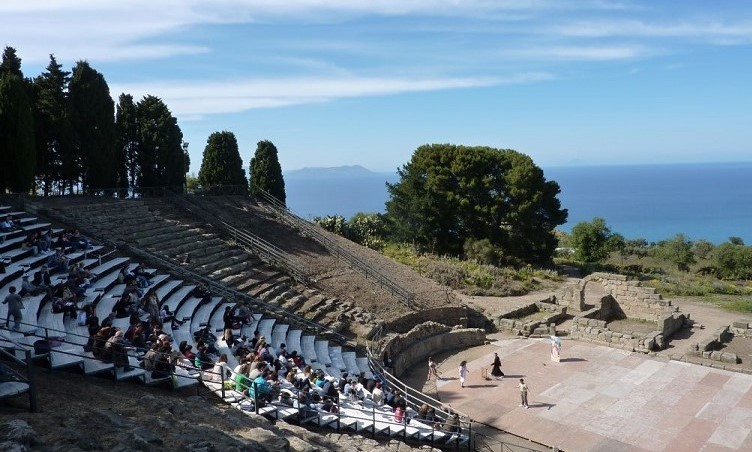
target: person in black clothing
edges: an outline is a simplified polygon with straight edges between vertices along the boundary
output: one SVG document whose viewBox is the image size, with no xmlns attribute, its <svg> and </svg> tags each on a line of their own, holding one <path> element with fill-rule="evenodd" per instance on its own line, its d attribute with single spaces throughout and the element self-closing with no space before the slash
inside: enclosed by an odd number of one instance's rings
<svg viewBox="0 0 752 452">
<path fill-rule="evenodd" d="M 234 314 L 234 307 L 228 306 L 225 309 L 223 316 L 224 328 L 224 339 L 229 346 L 234 345 L 234 340 L 232 332 L 234 323 L 237 321 Z"/>
<path fill-rule="evenodd" d="M 192 291 L 190 295 L 193 297 L 201 299 L 200 304 L 204 304 L 211 301 L 211 294 L 209 290 L 206 285 L 201 281 Z"/>
</svg>

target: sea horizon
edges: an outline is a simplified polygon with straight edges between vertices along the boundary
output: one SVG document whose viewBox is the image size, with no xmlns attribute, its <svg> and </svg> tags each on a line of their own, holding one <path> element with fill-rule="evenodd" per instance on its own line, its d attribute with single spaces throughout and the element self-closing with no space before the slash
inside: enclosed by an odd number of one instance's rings
<svg viewBox="0 0 752 452">
<path fill-rule="evenodd" d="M 680 232 L 692 240 L 707 240 L 717 244 L 727 241 L 729 237 L 740 237 L 748 244 L 752 244 L 752 180 L 749 176 L 752 171 L 752 162 L 697 163 L 560 166 L 542 167 L 546 179 L 558 182 L 562 191 L 558 197 L 569 213 L 568 222 L 558 228 L 568 233 L 575 224 L 598 217 L 604 218 L 612 231 L 630 239 L 643 238 L 650 242 L 670 239 Z M 285 178 L 288 207 L 302 217 L 309 219 L 317 216 L 340 215 L 348 219 L 359 212 L 383 213 L 388 199 L 387 182 L 394 183 L 399 179 L 397 173 L 364 171 L 358 166 L 358 175 L 350 177 L 346 171 L 331 173 L 324 177 L 316 177 L 317 169 L 291 171 L 285 173 Z"/>
</svg>

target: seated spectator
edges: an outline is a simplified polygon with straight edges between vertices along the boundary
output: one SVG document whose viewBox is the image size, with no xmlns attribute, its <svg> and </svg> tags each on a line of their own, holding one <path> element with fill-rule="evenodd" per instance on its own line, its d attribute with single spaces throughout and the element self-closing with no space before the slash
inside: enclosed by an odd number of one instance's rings
<svg viewBox="0 0 752 452">
<path fill-rule="evenodd" d="M 257 348 L 259 340 L 260 340 L 261 336 L 259 331 L 255 329 L 253 337 L 250 342 L 250 345 L 253 350 Z"/>
<path fill-rule="evenodd" d="M 131 325 L 125 334 L 125 339 L 130 342 L 130 344 L 138 349 L 143 350 L 147 348 L 145 330 L 145 328 L 143 324 L 139 322 Z"/>
<path fill-rule="evenodd" d="M 257 406 L 262 407 L 272 401 L 273 393 L 272 386 L 266 378 L 266 372 L 256 378 L 249 387 L 248 392 L 248 396 L 254 400 L 257 404 Z"/>
<path fill-rule="evenodd" d="M 223 314 L 223 321 L 224 325 L 223 327 L 224 333 L 223 337 L 226 343 L 230 346 L 234 345 L 233 329 L 236 321 L 237 321 L 234 312 L 234 307 L 227 306 Z"/>
<path fill-rule="evenodd" d="M 196 355 L 192 350 L 192 345 L 188 344 L 187 341 L 184 340 L 179 343 L 179 350 L 185 358 L 193 363 L 196 356 Z"/>
<path fill-rule="evenodd" d="M 234 378 L 235 384 L 235 390 L 244 394 L 244 395 L 248 395 L 248 390 L 253 382 L 254 381 L 248 378 L 248 374 L 249 368 L 247 363 L 242 363 L 240 367 L 236 373 Z"/>
<path fill-rule="evenodd" d="M 366 390 L 370 393 L 372 393 L 378 382 L 379 381 L 374 378 L 371 378 L 370 380 L 369 378 L 366 384 Z"/>
<path fill-rule="evenodd" d="M 252 380 L 263 374 L 265 367 L 266 367 L 264 363 L 260 361 L 255 361 L 250 364 L 249 368 L 248 377 Z"/>
<path fill-rule="evenodd" d="M 22 245 L 23 248 L 31 249 L 33 257 L 39 255 L 39 246 L 38 231 L 28 235 Z"/>
<path fill-rule="evenodd" d="M 338 386 L 337 388 L 340 393 L 345 394 L 345 386 L 348 382 L 348 374 L 347 372 L 343 372 L 338 380 Z"/>
<path fill-rule="evenodd" d="M 200 303 L 203 304 L 207 303 L 211 301 L 211 294 L 205 283 L 199 282 L 197 286 L 191 291 L 190 296 L 201 299 Z"/>
<path fill-rule="evenodd" d="M 426 422 L 435 423 L 437 419 L 436 416 L 434 407 L 429 407 L 428 411 L 426 415 L 425 420 Z"/>
<path fill-rule="evenodd" d="M 201 370 L 205 370 L 209 369 L 213 367 L 213 360 L 206 350 L 206 346 L 202 343 L 198 348 L 198 352 L 195 356 L 194 361 L 194 366 Z"/>
<path fill-rule="evenodd" d="M 160 310 L 159 315 L 160 320 L 163 324 L 167 322 L 171 322 L 177 325 L 182 325 L 183 322 L 179 321 L 175 318 L 175 313 L 171 311 L 169 306 L 165 303 Z"/>
<path fill-rule="evenodd" d="M 42 267 L 38 271 L 34 273 L 34 277 L 32 282 L 35 286 L 44 288 L 44 289 L 49 291 L 49 293 L 52 293 L 52 285 L 50 276 L 48 268 L 46 265 L 42 265 Z"/>
<path fill-rule="evenodd" d="M 96 334 L 99 331 L 100 327 L 99 319 L 96 315 L 95 308 L 93 304 L 89 304 L 84 307 L 87 316 L 86 319 L 86 324 L 89 334 L 92 335 Z"/>
<path fill-rule="evenodd" d="M 252 313 L 250 309 L 244 304 L 239 303 L 235 314 L 238 321 L 242 322 L 244 324 L 249 324 L 252 320 Z"/>
<path fill-rule="evenodd" d="M 54 254 L 49 257 L 47 263 L 48 266 L 55 271 L 63 273 L 67 273 L 69 260 L 65 254 L 63 248 L 57 248 Z"/>
<path fill-rule="evenodd" d="M 56 248 L 59 248 L 63 250 L 69 246 L 71 245 L 69 238 L 71 236 L 71 232 L 69 231 L 64 231 L 64 232 L 60 234 L 54 244 Z"/>
<path fill-rule="evenodd" d="M 76 318 L 78 309 L 76 296 L 66 284 L 57 284 L 53 293 L 53 300 L 52 309 L 53 313 L 62 313 L 69 314 L 72 318 Z"/>
<path fill-rule="evenodd" d="M 378 406 L 380 406 L 384 404 L 385 400 L 385 395 L 382 389 L 382 385 L 381 382 L 377 382 L 372 392 L 372 399 L 374 403 Z"/>
<path fill-rule="evenodd" d="M 31 295 L 32 296 L 41 294 L 46 293 L 51 297 L 51 291 L 49 291 L 44 288 L 35 286 L 30 280 L 28 275 L 22 275 L 22 282 L 21 289 L 18 294 L 23 297 Z"/>
<path fill-rule="evenodd" d="M 53 230 L 49 229 L 39 235 L 39 250 L 44 253 L 48 252 L 52 243 L 52 231 Z"/>
<path fill-rule="evenodd" d="M 141 365 L 147 372 L 152 372 L 158 359 L 158 351 L 162 344 L 155 342 L 148 351 L 147 351 L 142 360 Z"/>
<path fill-rule="evenodd" d="M 137 284 L 139 288 L 145 288 L 150 286 L 150 283 L 148 279 L 149 275 L 146 273 L 145 268 L 142 263 L 139 263 L 132 272 L 136 279 Z"/>
<path fill-rule="evenodd" d="M 0 223 L 0 232 L 11 232 L 15 230 L 16 229 L 16 225 L 12 218 L 12 217 L 6 215 Z"/>
<path fill-rule="evenodd" d="M 121 284 L 127 284 L 126 280 L 130 274 L 128 270 L 128 265 L 126 264 L 119 270 L 118 277 L 118 283 Z M 135 276 L 131 278 L 135 279 Z"/>
<path fill-rule="evenodd" d="M 289 357 L 290 360 L 292 361 L 293 365 L 299 369 L 303 369 L 306 365 L 305 361 L 302 356 L 299 355 L 297 351 L 293 350 L 295 351 L 290 352 Z"/>
<path fill-rule="evenodd" d="M 214 343 L 217 339 L 215 335 L 211 331 L 211 327 L 208 325 L 203 328 L 195 332 L 194 333 L 194 342 L 198 343 L 198 342 L 202 341 L 206 343 Z"/>
<path fill-rule="evenodd" d="M 109 358 L 106 353 L 105 346 L 108 340 L 116 333 L 115 329 L 108 326 L 105 326 L 98 331 L 94 336 L 91 351 L 96 358 L 105 360 Z"/>
<path fill-rule="evenodd" d="M 404 421 L 405 417 L 405 411 L 401 404 L 394 408 L 394 422 L 398 423 L 402 423 Z"/>
<path fill-rule="evenodd" d="M 121 330 L 117 329 L 114 335 L 106 342 L 103 361 L 107 358 L 112 361 L 115 367 L 123 367 L 123 371 L 127 372 L 133 369 L 130 365 L 124 342 L 124 334 Z"/>
<path fill-rule="evenodd" d="M 420 408 L 417 413 L 414 417 L 414 419 L 419 420 L 426 420 L 428 414 L 429 408 L 430 408 L 428 404 L 423 404 Z"/>
<path fill-rule="evenodd" d="M 156 341 L 164 341 L 163 337 L 168 338 L 168 344 L 169 342 L 169 336 L 162 330 L 162 325 L 157 322 L 150 322 L 150 328 L 149 341 L 153 342 Z"/>
<path fill-rule="evenodd" d="M 264 346 L 259 348 L 258 355 L 261 360 L 272 365 L 276 359 L 273 355 L 271 351 L 270 345 L 264 342 Z"/>
<path fill-rule="evenodd" d="M 126 318 L 130 316 L 135 310 L 135 306 L 132 302 L 130 296 L 127 294 L 123 294 L 118 300 L 113 307 L 113 312 L 115 312 L 116 318 Z"/>
<path fill-rule="evenodd" d="M 219 382 L 226 381 L 232 377 L 232 371 L 227 363 L 228 359 L 227 354 L 221 354 L 216 362 L 213 367 L 211 373 L 204 373 L 204 380 Z"/>
<path fill-rule="evenodd" d="M 460 431 L 459 420 L 459 415 L 456 413 L 451 413 L 447 418 L 443 424 L 442 429 L 447 432 L 456 433 Z"/>
<path fill-rule="evenodd" d="M 76 250 L 85 250 L 89 249 L 91 245 L 89 241 L 81 235 L 79 230 L 75 229 L 72 233 L 69 238 L 72 247 Z"/>
<path fill-rule="evenodd" d="M 315 385 L 320 388 L 323 388 L 327 381 L 324 376 L 323 372 L 322 371 L 318 371 L 317 373 L 316 371 L 316 378 L 314 382 Z"/>
<path fill-rule="evenodd" d="M 154 366 L 152 372 L 152 378 L 156 379 L 165 378 L 171 376 L 174 371 L 174 365 L 172 362 L 172 349 L 167 336 L 162 334 L 157 344 L 158 347 L 154 362 Z"/>
</svg>

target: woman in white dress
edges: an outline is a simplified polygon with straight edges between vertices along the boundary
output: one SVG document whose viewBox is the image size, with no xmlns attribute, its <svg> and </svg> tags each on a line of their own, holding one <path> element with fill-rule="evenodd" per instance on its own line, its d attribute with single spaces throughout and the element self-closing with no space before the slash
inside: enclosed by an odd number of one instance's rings
<svg viewBox="0 0 752 452">
<path fill-rule="evenodd" d="M 462 388 L 464 388 L 464 384 L 468 373 L 470 372 L 467 368 L 467 362 L 463 360 L 460 364 L 458 371 L 461 385 Z"/>
</svg>

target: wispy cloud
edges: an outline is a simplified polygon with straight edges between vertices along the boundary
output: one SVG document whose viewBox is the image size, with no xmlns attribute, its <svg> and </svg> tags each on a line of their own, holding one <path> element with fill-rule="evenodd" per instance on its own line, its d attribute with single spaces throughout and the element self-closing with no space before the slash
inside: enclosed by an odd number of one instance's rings
<svg viewBox="0 0 752 452">
<path fill-rule="evenodd" d="M 149 94 L 157 95 L 167 102 L 174 114 L 187 118 L 198 119 L 206 115 L 239 112 L 253 109 L 278 107 L 329 101 L 340 98 L 393 95 L 402 93 L 483 87 L 507 84 L 527 83 L 551 79 L 551 74 L 538 72 L 519 74 L 503 78 L 456 78 L 434 79 L 382 78 L 302 78 L 234 80 L 209 82 L 173 81 L 138 84 L 111 85 L 111 92 L 115 98 L 122 92 L 131 94 L 137 99 Z"/>
<path fill-rule="evenodd" d="M 541 46 L 537 47 L 532 47 L 513 49 L 501 53 L 505 56 L 514 58 L 540 60 L 549 59 L 572 61 L 599 61 L 632 59 L 655 55 L 659 51 L 642 46 Z"/>
<path fill-rule="evenodd" d="M 607 37 L 651 37 L 696 38 L 710 41 L 721 40 L 747 41 L 752 40 L 752 22 L 727 23 L 723 22 L 677 22 L 652 23 L 636 20 L 605 20 L 603 21 L 579 21 L 563 25 L 558 25 L 551 28 L 553 32 L 564 36 L 598 38 Z"/>
</svg>

